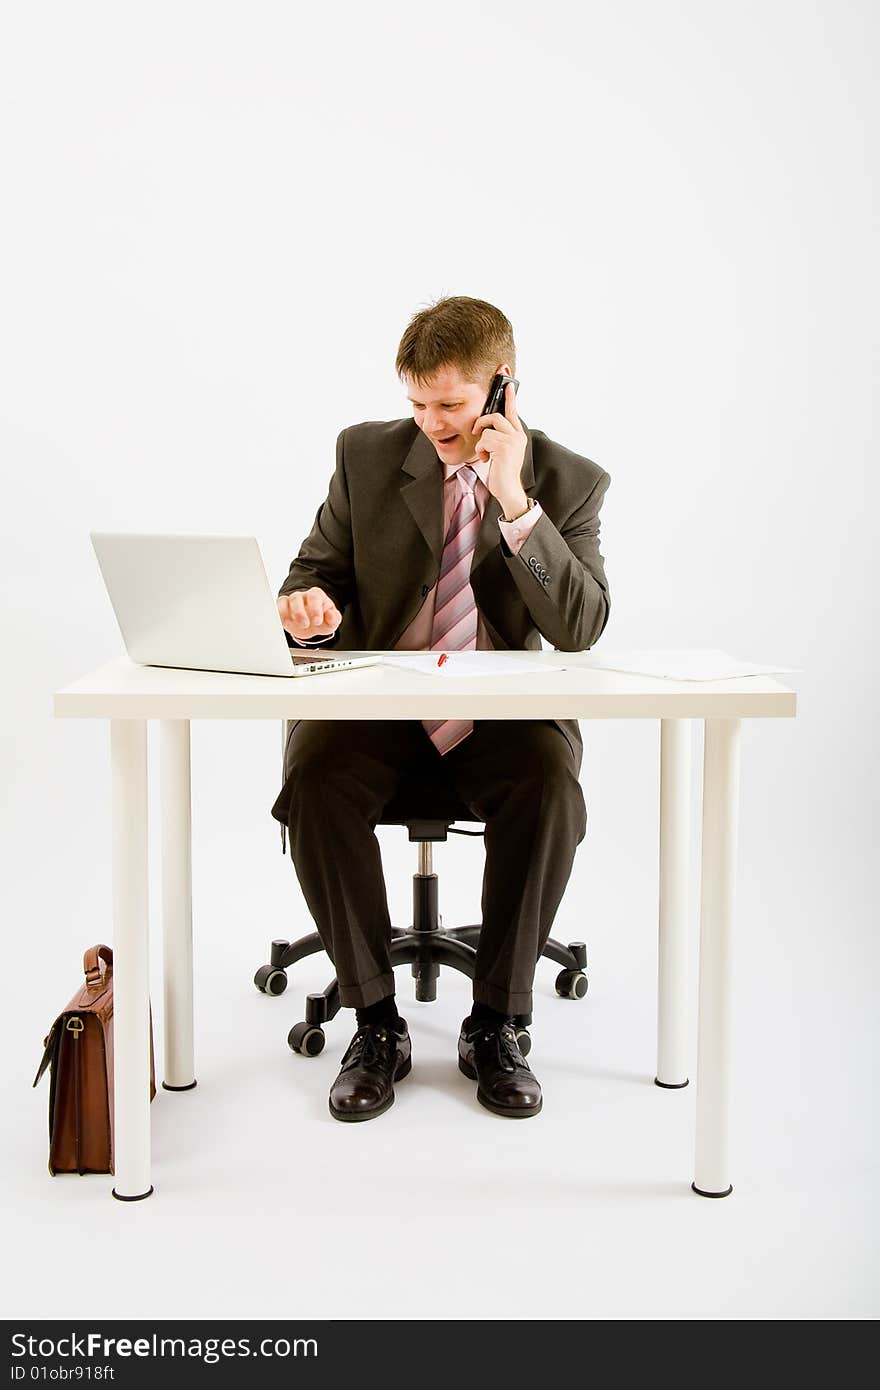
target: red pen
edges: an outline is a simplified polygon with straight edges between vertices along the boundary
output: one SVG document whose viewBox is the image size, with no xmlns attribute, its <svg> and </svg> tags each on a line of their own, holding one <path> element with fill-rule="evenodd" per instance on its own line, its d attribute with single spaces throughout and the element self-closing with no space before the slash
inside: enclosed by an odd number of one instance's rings
<svg viewBox="0 0 880 1390">
<path fill-rule="evenodd" d="M 439 658 L 437 664 L 439 668 L 444 663 L 448 659 L 446 653 L 443 653 Z"/>
</svg>

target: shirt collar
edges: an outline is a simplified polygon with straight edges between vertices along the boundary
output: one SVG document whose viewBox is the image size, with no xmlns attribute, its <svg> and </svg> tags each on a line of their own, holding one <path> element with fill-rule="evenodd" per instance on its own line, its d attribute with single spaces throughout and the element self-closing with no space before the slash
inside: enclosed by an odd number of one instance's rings
<svg viewBox="0 0 880 1390">
<path fill-rule="evenodd" d="M 476 473 L 485 486 L 488 487 L 487 479 L 489 470 L 491 465 L 491 460 L 487 459 L 483 460 L 481 459 L 470 465 Z M 444 483 L 463 465 L 450 464 L 444 462 L 443 466 L 444 470 Z"/>
</svg>

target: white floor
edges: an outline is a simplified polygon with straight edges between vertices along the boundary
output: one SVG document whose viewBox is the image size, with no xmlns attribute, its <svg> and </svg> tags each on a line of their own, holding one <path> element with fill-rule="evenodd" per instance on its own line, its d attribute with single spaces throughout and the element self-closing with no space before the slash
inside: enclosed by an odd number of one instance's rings
<svg viewBox="0 0 880 1390">
<path fill-rule="evenodd" d="M 691 1192 L 696 1081 L 680 1092 L 654 1087 L 656 955 L 656 802 L 649 782 L 587 798 L 596 808 L 553 934 L 588 940 L 590 991 L 583 1002 L 558 1000 L 551 963 L 539 965 L 531 1062 L 544 1087 L 544 1113 L 529 1122 L 508 1122 L 483 1110 L 455 1063 L 455 1043 L 469 996 L 465 979 L 445 973 L 435 1005 L 414 1004 L 408 969 L 398 971 L 399 998 L 413 1035 L 414 1066 L 389 1113 L 366 1125 L 339 1125 L 327 1112 L 327 1093 L 353 1025 L 347 1013 L 328 1026 L 328 1047 L 316 1060 L 297 1057 L 286 1048 L 287 1029 L 302 1016 L 302 995 L 325 984 L 327 965 L 320 956 L 296 966 L 281 998 L 258 995 L 251 981 L 273 935 L 296 936 L 309 927 L 291 863 L 265 819 L 265 796 L 245 790 L 233 820 L 208 794 L 210 733 L 194 744 L 194 776 L 203 788 L 194 828 L 197 1089 L 180 1095 L 159 1090 L 153 1108 L 155 1195 L 130 1206 L 112 1201 L 109 1177 L 50 1177 L 46 1170 L 48 1085 L 29 1090 L 45 1030 L 75 989 L 80 949 L 108 936 L 109 887 L 103 783 L 90 788 L 64 835 L 32 834 L 33 862 L 11 863 L 2 1103 L 9 1124 L 3 1147 L 4 1232 L 9 1252 L 5 1317 L 272 1318 L 868 1318 L 878 1315 L 875 1207 L 872 938 L 852 865 L 821 875 L 773 832 L 781 809 L 744 775 L 736 959 L 732 1197 L 706 1201 Z M 482 864 L 481 843 L 457 838 L 436 852 L 446 922 L 472 920 Z M 406 922 L 415 852 L 400 831 L 381 833 L 393 919 Z M 160 932 L 154 919 L 153 1002 L 158 1064 L 162 1053 Z M 693 914 L 691 1055 L 695 1059 L 696 902 Z M 159 902 L 154 862 L 151 915 Z"/>
</svg>

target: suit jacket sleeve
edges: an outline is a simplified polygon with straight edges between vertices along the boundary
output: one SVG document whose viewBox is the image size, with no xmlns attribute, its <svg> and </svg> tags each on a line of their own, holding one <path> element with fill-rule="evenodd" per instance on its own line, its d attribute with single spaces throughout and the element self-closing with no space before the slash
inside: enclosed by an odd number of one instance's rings
<svg viewBox="0 0 880 1390">
<path fill-rule="evenodd" d="M 589 649 L 598 639 L 607 623 L 610 610 L 610 592 L 599 547 L 599 514 L 604 496 L 610 484 L 610 476 L 603 471 L 587 497 L 558 529 L 546 512 L 540 517 L 515 555 L 502 536 L 501 547 L 508 568 L 540 632 L 557 650 L 576 651 Z"/>
<path fill-rule="evenodd" d="M 317 511 L 311 531 L 302 544 L 277 597 L 316 586 L 324 589 L 342 614 L 351 598 L 354 586 L 352 532 L 348 485 L 345 471 L 343 430 L 338 436 L 336 446 L 336 465 L 326 498 Z M 338 641 L 341 625 L 329 637 L 309 640 L 329 647 Z M 286 632 L 289 647 L 295 645 L 292 635 Z"/>
</svg>

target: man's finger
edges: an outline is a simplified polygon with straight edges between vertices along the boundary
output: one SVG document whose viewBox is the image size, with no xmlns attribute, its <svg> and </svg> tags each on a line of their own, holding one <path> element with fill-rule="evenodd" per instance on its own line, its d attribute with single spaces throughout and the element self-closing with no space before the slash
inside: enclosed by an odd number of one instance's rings
<svg viewBox="0 0 880 1390">
<path fill-rule="evenodd" d="M 325 595 L 321 600 L 314 602 L 310 610 L 311 625 L 316 627 L 323 626 L 331 626 L 340 621 L 341 617 L 332 601 Z"/>
<path fill-rule="evenodd" d="M 284 602 L 280 606 L 283 623 L 299 628 L 318 628 L 324 626 L 333 628 L 341 623 L 341 615 L 333 601 L 323 590 L 316 586 L 309 590 L 297 591 L 290 595 L 283 596 Z"/>
<path fill-rule="evenodd" d="M 490 414 L 479 417 L 475 423 L 474 428 L 481 422 L 485 422 L 483 429 L 491 425 L 496 428 L 500 425 L 512 423 L 503 413 L 495 412 Z"/>
</svg>

